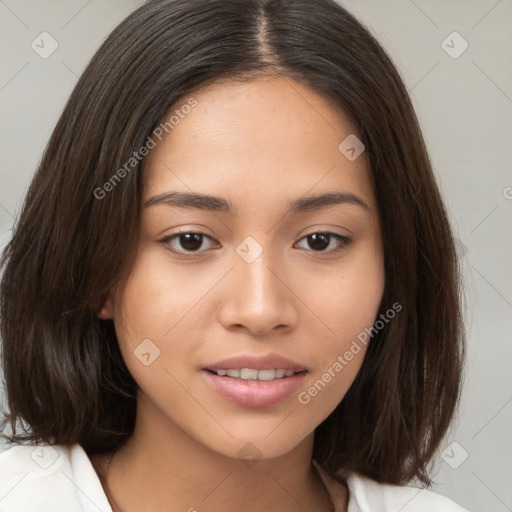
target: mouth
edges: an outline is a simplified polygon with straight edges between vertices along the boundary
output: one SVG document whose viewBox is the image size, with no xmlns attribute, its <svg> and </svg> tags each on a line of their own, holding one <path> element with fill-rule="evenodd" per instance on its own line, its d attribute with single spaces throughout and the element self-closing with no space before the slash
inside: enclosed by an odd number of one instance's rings
<svg viewBox="0 0 512 512">
<path fill-rule="evenodd" d="M 215 391 L 224 398 L 242 407 L 257 408 L 263 408 L 275 406 L 288 398 L 301 384 L 308 371 L 306 367 L 275 354 L 263 357 L 242 356 L 218 362 L 203 369 L 202 373 L 206 380 Z"/>
</svg>

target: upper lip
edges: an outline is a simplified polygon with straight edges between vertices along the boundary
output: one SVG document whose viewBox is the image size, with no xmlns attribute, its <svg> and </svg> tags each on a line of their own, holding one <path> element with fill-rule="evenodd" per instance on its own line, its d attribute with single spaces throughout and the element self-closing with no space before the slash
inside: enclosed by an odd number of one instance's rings
<svg viewBox="0 0 512 512">
<path fill-rule="evenodd" d="M 273 369 L 277 369 L 292 370 L 296 372 L 307 371 L 306 367 L 298 363 L 296 363 L 282 356 L 275 354 L 270 354 L 265 356 L 259 356 L 243 355 L 230 358 L 219 361 L 207 366 L 205 370 L 236 369 L 242 369 L 244 368 L 260 370 Z"/>
</svg>

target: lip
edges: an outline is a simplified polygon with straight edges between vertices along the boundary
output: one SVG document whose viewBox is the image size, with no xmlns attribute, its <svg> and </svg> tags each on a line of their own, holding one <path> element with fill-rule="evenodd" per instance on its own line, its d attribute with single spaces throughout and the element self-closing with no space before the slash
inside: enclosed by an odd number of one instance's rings
<svg viewBox="0 0 512 512">
<path fill-rule="evenodd" d="M 224 376 L 220 376 L 207 370 L 203 370 L 202 373 L 207 382 L 213 387 L 215 391 L 230 401 L 240 406 L 252 408 L 264 408 L 274 406 L 290 396 L 301 384 L 307 372 L 296 373 L 292 376 L 270 381 L 250 380 L 246 380 Z"/>
<path fill-rule="evenodd" d="M 275 406 L 290 396 L 301 384 L 308 370 L 304 365 L 297 363 L 277 354 L 269 354 L 265 356 L 257 356 L 243 355 L 222 360 L 203 368 L 202 373 L 207 382 L 211 385 L 216 392 L 233 403 L 247 408 L 263 408 Z M 246 368 L 261 370 L 276 369 L 293 370 L 299 374 L 270 381 L 248 380 L 217 375 L 210 370 L 231 369 L 241 369 Z"/>
<path fill-rule="evenodd" d="M 206 367 L 205 370 L 234 369 L 238 369 L 247 368 L 259 370 L 276 369 L 292 370 L 298 372 L 307 371 L 306 367 L 298 363 L 296 363 L 282 356 L 275 354 L 270 354 L 265 356 L 257 356 L 243 355 L 219 361 Z"/>
</svg>

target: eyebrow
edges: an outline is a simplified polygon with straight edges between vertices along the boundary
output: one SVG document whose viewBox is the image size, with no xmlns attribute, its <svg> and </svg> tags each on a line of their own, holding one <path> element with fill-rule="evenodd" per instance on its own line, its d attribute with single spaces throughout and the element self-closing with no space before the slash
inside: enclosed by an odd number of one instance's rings
<svg viewBox="0 0 512 512">
<path fill-rule="evenodd" d="M 166 192 L 154 196 L 148 199 L 144 205 L 147 208 L 152 206 L 164 204 L 172 207 L 193 208 L 203 210 L 232 213 L 237 211 L 229 200 L 213 196 L 195 193 L 175 192 Z M 289 203 L 288 206 L 288 213 L 296 214 L 342 204 L 348 204 L 357 206 L 370 213 L 370 208 L 360 197 L 348 192 L 340 192 L 336 191 L 318 195 L 300 198 Z"/>
</svg>

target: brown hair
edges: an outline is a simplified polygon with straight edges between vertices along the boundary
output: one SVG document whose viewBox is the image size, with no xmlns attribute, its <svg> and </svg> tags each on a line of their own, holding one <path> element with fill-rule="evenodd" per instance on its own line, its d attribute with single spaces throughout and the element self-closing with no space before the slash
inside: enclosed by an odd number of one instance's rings
<svg viewBox="0 0 512 512">
<path fill-rule="evenodd" d="M 0 304 L 4 378 L 6 382 L 12 439 L 65 444 L 80 443 L 89 455 L 116 449 L 133 433 L 137 387 L 121 357 L 112 321 L 97 318 L 106 294 L 129 270 L 137 240 L 141 194 L 141 166 L 138 162 L 114 188 L 98 200 L 94 193 L 141 148 L 170 107 L 192 91 L 218 79 L 248 79 L 263 73 L 276 73 L 300 82 L 332 99 L 351 118 L 367 150 L 382 224 L 386 280 L 381 313 L 397 301 L 404 310 L 372 339 L 358 376 L 339 406 L 315 431 L 314 458 L 332 474 L 340 469 L 355 471 L 381 482 L 404 483 L 416 477 L 429 484 L 428 466 L 446 433 L 459 400 L 464 341 L 460 303 L 458 268 L 450 226 L 434 177 L 418 123 L 406 90 L 389 57 L 368 31 L 334 0 L 150 0 L 124 20 L 101 46 L 79 80 L 57 124 L 29 190 L 12 238 L 3 253 Z M 19 420 L 29 426 L 21 434 L 15 425 Z"/>
</svg>

